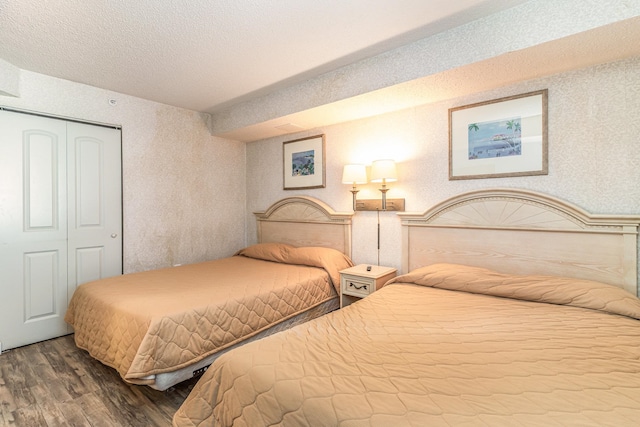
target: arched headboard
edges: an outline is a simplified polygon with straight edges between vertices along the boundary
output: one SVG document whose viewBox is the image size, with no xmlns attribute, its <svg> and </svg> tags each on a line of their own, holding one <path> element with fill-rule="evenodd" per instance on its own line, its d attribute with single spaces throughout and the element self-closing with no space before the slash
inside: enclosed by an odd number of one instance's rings
<svg viewBox="0 0 640 427">
<path fill-rule="evenodd" d="M 446 200 L 421 214 L 400 213 L 403 229 L 403 272 L 422 266 L 442 262 L 462 264 L 489 268 L 500 272 L 516 274 L 547 274 L 595 280 L 618 286 L 638 296 L 638 280 L 637 239 L 640 216 L 620 215 L 593 215 L 571 204 L 551 196 L 527 190 L 509 189 L 488 189 L 465 193 Z"/>
<path fill-rule="evenodd" d="M 325 203 L 314 198 L 302 196 L 284 198 L 276 202 L 265 211 L 261 212 L 253 212 L 257 220 L 258 241 L 262 243 L 277 242 L 287 243 L 296 246 L 317 246 L 334 248 L 351 257 L 351 221 L 353 213 L 344 213 L 336 212 Z"/>
</svg>

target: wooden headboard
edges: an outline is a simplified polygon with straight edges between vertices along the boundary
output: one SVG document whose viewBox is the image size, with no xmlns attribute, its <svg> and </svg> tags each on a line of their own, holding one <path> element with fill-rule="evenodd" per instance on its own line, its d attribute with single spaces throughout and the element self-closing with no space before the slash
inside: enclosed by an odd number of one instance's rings
<svg viewBox="0 0 640 427">
<path fill-rule="evenodd" d="M 311 197 L 298 196 L 296 197 L 289 197 L 276 202 L 264 212 L 253 212 L 257 219 L 258 242 L 264 243 L 275 242 L 287 243 L 296 246 L 313 246 L 328 247 L 336 249 L 351 257 L 351 221 L 353 213 L 340 213 L 336 212 L 324 203 Z"/>
<path fill-rule="evenodd" d="M 489 189 L 470 192 L 449 199 L 420 214 L 400 213 L 403 232 L 403 271 L 407 272 L 418 267 L 441 262 L 456 263 L 488 268 L 501 272 L 515 274 L 546 274 L 595 280 L 621 287 L 638 296 L 638 278 L 637 241 L 640 216 L 618 215 L 592 215 L 573 205 L 553 197 L 532 191 L 512 189 Z"/>
</svg>

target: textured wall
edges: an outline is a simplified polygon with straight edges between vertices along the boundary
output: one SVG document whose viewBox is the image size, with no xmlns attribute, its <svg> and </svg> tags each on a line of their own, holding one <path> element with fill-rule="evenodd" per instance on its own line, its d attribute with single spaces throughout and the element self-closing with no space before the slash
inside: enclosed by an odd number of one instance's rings
<svg viewBox="0 0 640 427">
<path fill-rule="evenodd" d="M 12 96 L 14 97 L 19 96 L 20 69 L 5 61 L 0 58 L 0 96 Z"/>
<path fill-rule="evenodd" d="M 514 187 L 544 192 L 571 202 L 592 213 L 640 214 L 640 151 L 638 147 L 640 100 L 640 58 L 582 69 L 445 102 L 427 105 L 377 117 L 331 126 L 287 137 L 279 137 L 247 144 L 247 226 L 249 242 L 255 241 L 255 228 L 252 211 L 264 209 L 279 198 L 301 193 L 321 199 L 338 211 L 351 210 L 351 196 L 348 185 L 341 184 L 342 165 L 349 163 L 367 163 L 380 158 L 394 158 L 399 164 L 399 182 L 391 184 L 390 198 L 406 198 L 406 211 L 424 211 L 433 205 L 456 194 L 481 188 Z M 448 108 L 545 88 L 549 89 L 549 175 L 544 176 L 448 181 Z M 285 192 L 282 187 L 282 142 L 324 132 L 327 142 L 326 188 Z M 353 235 L 353 258 L 356 263 L 377 263 L 376 233 L 377 213 L 359 212 L 354 216 Z M 401 267 L 401 229 L 399 217 L 392 213 L 382 213 L 380 264 Z M 367 184 L 359 194 L 360 198 L 380 197 L 375 184 Z"/>
<path fill-rule="evenodd" d="M 616 0 L 532 0 L 520 5 L 367 59 L 348 65 L 295 85 L 274 91 L 262 97 L 233 105 L 225 110 L 216 112 L 212 119 L 212 130 L 217 134 L 341 100 L 379 89 L 431 75 L 565 37 L 636 16 L 640 15 L 640 1 Z"/>
<path fill-rule="evenodd" d="M 123 153 L 123 210 L 124 272 L 131 272 L 200 261 L 230 255 L 245 244 L 245 144 L 212 137 L 208 131 L 206 115 L 22 70 L 19 98 L 0 96 L 0 104 L 33 111 L 90 121 L 121 125 Z M 117 101 L 115 106 L 109 105 L 110 98 Z"/>
</svg>

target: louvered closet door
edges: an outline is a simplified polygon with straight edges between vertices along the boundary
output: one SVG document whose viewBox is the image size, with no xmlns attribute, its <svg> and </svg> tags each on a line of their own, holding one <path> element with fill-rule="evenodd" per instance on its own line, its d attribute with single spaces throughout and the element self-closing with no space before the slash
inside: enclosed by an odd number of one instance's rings
<svg viewBox="0 0 640 427">
<path fill-rule="evenodd" d="M 0 111 L 0 341 L 3 350 L 63 335 L 72 331 L 63 320 L 70 296 L 79 281 L 121 274 L 121 206 L 120 141 L 119 130 L 103 128 L 117 133 L 109 139 L 100 133 L 92 137 L 87 136 L 83 126 L 61 120 L 4 111 Z"/>
</svg>

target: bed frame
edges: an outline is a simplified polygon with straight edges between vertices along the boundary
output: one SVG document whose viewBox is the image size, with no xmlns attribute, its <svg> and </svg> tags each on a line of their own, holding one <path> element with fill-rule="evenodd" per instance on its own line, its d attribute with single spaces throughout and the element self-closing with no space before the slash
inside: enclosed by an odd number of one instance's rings
<svg viewBox="0 0 640 427">
<path fill-rule="evenodd" d="M 398 213 L 402 220 L 403 248 L 403 271 L 408 272 L 418 267 L 441 262 L 463 264 L 489 268 L 503 273 L 556 275 L 595 280 L 620 287 L 638 296 L 638 264 L 637 253 L 640 216 L 620 215 L 593 215 L 565 201 L 537 192 L 515 189 L 488 189 L 465 193 L 446 200 L 423 213 Z"/>
<path fill-rule="evenodd" d="M 275 203 L 265 211 L 254 213 L 257 220 L 258 242 L 265 243 L 277 242 L 290 244 L 296 246 L 314 246 L 334 248 L 351 257 L 351 220 L 354 213 L 338 213 L 321 201 L 306 196 L 297 196 L 283 199 Z"/>
<path fill-rule="evenodd" d="M 310 197 L 287 197 L 276 202 L 265 211 L 255 213 L 258 223 L 258 243 L 287 243 L 297 247 L 304 246 L 317 246 L 334 248 L 351 257 L 351 220 L 354 213 L 338 213 L 321 201 Z M 216 358 L 232 349 L 247 343 L 289 328 L 339 308 L 339 301 L 332 300 L 299 314 L 255 335 L 251 338 L 222 350 L 178 371 L 158 374 L 153 377 L 154 383 L 148 386 L 158 390 L 166 390 L 177 383 L 191 378 L 197 373 L 202 373 Z"/>
</svg>

